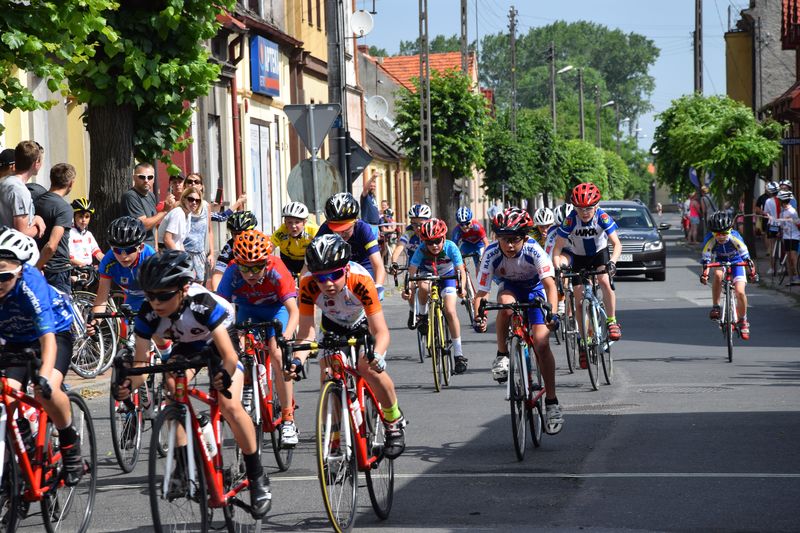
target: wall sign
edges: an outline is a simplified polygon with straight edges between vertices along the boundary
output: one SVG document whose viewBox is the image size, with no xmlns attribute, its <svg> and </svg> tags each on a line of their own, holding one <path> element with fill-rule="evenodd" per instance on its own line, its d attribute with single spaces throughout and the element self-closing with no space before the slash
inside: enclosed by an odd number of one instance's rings
<svg viewBox="0 0 800 533">
<path fill-rule="evenodd" d="M 278 45 L 261 36 L 252 36 L 250 40 L 251 84 L 251 90 L 256 93 L 274 97 L 280 97 L 280 54 Z"/>
</svg>

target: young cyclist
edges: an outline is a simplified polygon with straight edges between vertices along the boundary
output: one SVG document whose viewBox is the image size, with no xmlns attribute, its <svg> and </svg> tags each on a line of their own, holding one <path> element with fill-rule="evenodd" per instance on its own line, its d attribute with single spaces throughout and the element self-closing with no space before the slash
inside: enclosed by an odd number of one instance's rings
<svg viewBox="0 0 800 533">
<path fill-rule="evenodd" d="M 94 258 L 99 262 L 103 260 L 103 254 L 98 244 L 91 231 L 88 230 L 88 226 L 95 211 L 90 201 L 85 198 L 77 198 L 71 203 L 74 213 L 74 224 L 69 233 L 69 249 L 70 261 L 73 266 L 90 266 Z"/>
<path fill-rule="evenodd" d="M 61 386 L 70 365 L 73 349 L 71 327 L 74 317 L 65 296 L 47 283 L 42 273 L 31 262 L 38 254 L 34 240 L 19 232 L 3 226 L 0 230 L 0 333 L 5 343 L 4 350 L 17 353 L 29 348 L 40 351 L 41 363 L 35 388 L 35 396 L 50 417 L 58 430 L 65 474 L 65 484 L 76 485 L 85 471 L 80 452 L 80 437 L 73 426 L 69 401 Z M 22 390 L 30 378 L 25 367 L 6 370 L 10 386 L 16 390 Z M 30 427 L 25 417 L 19 417 L 20 430 L 22 434 L 30 435 Z"/>
<path fill-rule="evenodd" d="M 271 241 L 279 250 L 281 259 L 291 273 L 297 276 L 301 275 L 304 265 L 305 250 L 316 235 L 319 229 L 317 225 L 308 221 L 309 212 L 307 207 L 299 202 L 291 202 L 282 208 L 284 223 L 271 235 Z"/>
<path fill-rule="evenodd" d="M 710 218 L 708 224 L 710 232 L 706 237 L 702 250 L 701 260 L 703 269 L 700 279 L 701 283 L 707 284 L 709 275 L 707 264 L 715 260 L 721 261 L 738 262 L 746 261 L 750 264 L 749 271 L 751 277 L 755 277 L 755 266 L 750 258 L 748 249 L 741 235 L 733 229 L 733 217 L 727 211 L 717 211 Z M 745 291 L 747 279 L 744 267 L 736 265 L 732 272 L 732 278 L 736 294 L 737 314 L 739 318 L 737 325 L 743 340 L 749 340 L 749 324 L 747 320 L 747 299 Z M 716 320 L 721 316 L 720 300 L 723 271 L 716 268 L 712 284 L 712 308 L 709 315 L 709 319 Z"/>
<path fill-rule="evenodd" d="M 554 211 L 554 223 L 547 235 L 544 246 L 545 251 L 553 260 L 553 253 L 556 239 L 558 235 L 558 229 L 567 217 L 574 209 L 572 205 L 568 203 L 565 203 L 558 206 Z M 572 250 L 569 247 L 569 242 L 562 248 L 562 251 Z"/>
<path fill-rule="evenodd" d="M 800 278 L 796 269 L 798 249 L 798 244 L 800 241 L 800 221 L 797 210 L 791 203 L 794 198 L 789 190 L 781 190 L 777 196 L 781 203 L 780 220 L 784 248 L 787 254 L 787 263 L 789 278 L 788 285 L 800 285 Z"/>
<path fill-rule="evenodd" d="M 406 254 L 406 264 L 409 264 L 411 258 L 421 243 L 419 235 L 419 229 L 423 223 L 431 218 L 431 210 L 429 206 L 425 204 L 414 204 L 407 213 L 410 221 L 409 225 L 399 240 L 399 245 L 394 248 L 391 259 L 391 269 L 392 273 L 396 273 L 399 267 L 398 261 L 404 250 Z M 413 330 L 416 326 L 416 317 L 413 310 L 413 298 L 416 297 L 414 291 L 408 299 L 410 308 L 407 325 L 408 329 Z"/>
<path fill-rule="evenodd" d="M 554 212 L 547 207 L 541 207 L 535 211 L 533 218 L 534 228 L 532 229 L 530 234 L 544 250 L 547 240 L 551 234 L 556 232 L 557 229 L 554 225 Z"/>
<path fill-rule="evenodd" d="M 221 367 L 209 369 L 209 374 L 213 375 L 212 386 L 219 391 L 229 390 L 231 399 L 219 394 L 218 401 L 222 415 L 230 426 L 236 441 L 242 451 L 250 490 L 251 513 L 256 518 L 263 517 L 271 506 L 271 496 L 268 477 L 262 468 L 252 421 L 241 404 L 243 373 L 228 328 L 233 324 L 234 316 L 231 304 L 194 281 L 195 275 L 190 256 L 184 251 L 168 250 L 149 257 L 141 266 L 138 278 L 146 296 L 146 302 L 142 304 L 135 321 L 135 366 L 148 365 L 151 338 L 157 335 L 175 342 L 172 354 L 196 354 L 208 347 L 221 359 Z M 184 496 L 185 432 L 177 437 L 183 445 L 178 448 L 176 467 L 172 475 L 176 483 L 170 487 L 170 494 Z M 132 376 L 112 389 L 118 401 L 128 398 L 131 390 L 142 385 L 145 376 Z"/>
<path fill-rule="evenodd" d="M 528 235 L 534 224 L 528 212 L 512 206 L 494 217 L 492 227 L 497 239 L 486 250 L 482 258 L 475 301 L 476 331 L 485 332 L 487 328 L 487 317 L 478 315 L 480 304 L 490 294 L 492 279 L 496 280 L 499 286 L 497 300 L 501 303 L 528 302 L 538 297 L 543 298 L 554 308 L 558 302 L 553 263 L 538 243 Z M 535 352 L 538 356 L 546 391 L 545 403 L 547 432 L 553 434 L 560 432 L 564 421 L 556 395 L 555 360 L 549 344 L 550 330 L 557 327 L 558 316 L 540 309 L 528 309 L 527 315 Z M 508 379 L 509 355 L 507 351 L 507 332 L 511 311 L 500 311 L 497 315 L 496 324 L 497 356 L 492 367 L 493 379 L 502 383 Z"/>
<path fill-rule="evenodd" d="M 375 393 L 386 421 L 384 455 L 392 460 L 404 452 L 405 445 L 404 432 L 405 420 L 399 408 L 393 381 L 385 370 L 386 364 L 385 360 L 390 340 L 389 329 L 378 297 L 375 283 L 367 271 L 359 264 L 351 261 L 351 247 L 340 236 L 328 234 L 316 237 L 306 251 L 306 262 L 309 272 L 301 278 L 300 287 L 299 320 L 298 342 L 306 342 L 315 340 L 315 307 L 321 311 L 321 329 L 346 336 L 357 335 L 366 327 L 375 340 L 373 361 L 369 362 L 363 355 L 359 358 L 358 371 Z M 295 352 L 296 356 L 286 376 L 296 379 L 307 359 L 307 353 Z"/>
<path fill-rule="evenodd" d="M 444 304 L 444 310 L 453 344 L 454 358 L 454 373 L 461 374 L 467 370 L 468 360 L 463 354 L 460 326 L 457 311 L 458 298 L 465 298 L 466 271 L 461 253 L 454 242 L 446 239 L 448 228 L 443 220 L 433 218 L 423 223 L 419 231 L 423 246 L 419 247 L 410 260 L 408 273 L 411 278 L 419 271 L 444 276 L 457 273 L 458 283 L 453 279 L 440 282 L 441 294 Z M 427 317 L 428 311 L 427 300 L 430 289 L 430 282 L 412 282 L 416 287 L 420 305 L 420 328 L 427 328 Z M 405 299 L 411 298 L 411 291 L 408 286 L 401 295 Z"/>
<path fill-rule="evenodd" d="M 622 337 L 621 330 L 615 315 L 616 299 L 610 283 L 610 277 L 616 273 L 616 264 L 621 253 L 621 243 L 616 232 L 617 226 L 612 217 L 597 205 L 601 199 L 601 192 L 593 183 L 581 183 L 573 188 L 571 198 L 574 209 L 565 219 L 559 228 L 553 252 L 553 256 L 560 266 L 570 266 L 575 271 L 586 269 L 605 270 L 607 274 L 598 275 L 597 280 L 602 290 L 604 305 L 607 313 L 608 335 L 610 340 L 617 341 Z M 574 288 L 576 309 L 580 309 L 582 304 L 583 288 L 577 284 Z M 585 346 L 582 341 L 579 347 L 581 368 L 588 368 Z M 565 250 L 568 240 L 571 251 Z M 609 242 L 613 247 L 613 251 L 609 251 Z"/>
<path fill-rule="evenodd" d="M 463 206 L 458 209 L 456 213 L 456 221 L 458 225 L 454 229 L 452 235 L 452 241 L 456 244 L 463 255 L 474 253 L 478 255 L 472 257 L 475 268 L 477 269 L 480 261 L 480 258 L 485 248 L 489 243 L 484 227 L 478 221 L 473 219 L 473 213 L 469 207 Z"/>
<path fill-rule="evenodd" d="M 256 229 L 258 222 L 256 216 L 250 211 L 235 211 L 227 219 L 226 223 L 228 231 L 231 233 L 231 237 L 222 248 L 216 260 L 211 280 L 212 286 L 215 290 L 228 266 L 234 258 L 233 253 L 233 246 L 235 237 L 244 231 Z"/>
<path fill-rule="evenodd" d="M 297 293 L 294 278 L 280 258 L 272 255 L 272 244 L 268 236 L 257 230 L 247 230 L 236 236 L 233 249 L 234 261 L 226 270 L 217 289 L 218 294 L 237 306 L 237 324 L 243 324 L 250 320 L 260 323 L 278 318 L 283 325 L 283 337 L 292 338 L 298 322 Z M 294 412 L 292 402 L 293 394 L 291 381 L 276 380 L 277 390 L 282 408 L 281 444 L 286 447 L 294 447 L 298 442 L 298 435 L 293 416 Z M 267 330 L 271 364 L 276 375 L 282 375 L 283 371 L 281 352 L 274 339 L 274 330 Z"/>
</svg>

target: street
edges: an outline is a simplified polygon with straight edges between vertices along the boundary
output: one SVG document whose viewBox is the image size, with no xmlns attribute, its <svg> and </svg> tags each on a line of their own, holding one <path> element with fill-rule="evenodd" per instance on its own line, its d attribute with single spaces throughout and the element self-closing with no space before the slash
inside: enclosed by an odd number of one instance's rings
<svg viewBox="0 0 800 533">
<path fill-rule="evenodd" d="M 800 367 L 797 330 L 800 317 L 796 299 L 771 289 L 749 286 L 751 341 L 736 340 L 733 363 L 727 363 L 723 337 L 708 317 L 710 290 L 697 281 L 699 251 L 677 243 L 679 230 L 668 230 L 668 270 L 666 283 L 622 278 L 616 284 L 623 339 L 614 346 L 614 383 L 592 392 L 586 370 L 569 375 L 562 346 L 552 346 L 558 365 L 558 395 L 565 412 L 565 427 L 559 436 L 545 435 L 540 449 L 529 447 L 523 462 L 515 460 L 505 389 L 492 382 L 489 369 L 495 354 L 494 334 L 462 329 L 465 355 L 471 360 L 467 374 L 453 378 L 449 389 L 434 393 L 429 360 L 419 364 L 414 334 L 405 327 L 407 308 L 395 290 L 389 291 L 385 307 L 392 335 L 388 369 L 396 384 L 401 407 L 409 421 L 406 453 L 397 461 L 394 503 L 390 518 L 382 522 L 373 515 L 362 476 L 357 530 L 491 531 L 606 529 L 677 531 L 796 531 L 800 522 L 800 415 Z M 316 368 L 310 370 L 309 379 L 297 385 L 298 423 L 302 437 L 290 471 L 276 474 L 270 448 L 265 451 L 264 462 L 271 472 L 274 503 L 263 530 L 329 531 L 316 476 L 313 425 L 317 396 Z M 150 532 L 150 506 L 145 492 L 147 465 L 145 452 L 133 474 L 122 475 L 114 460 L 109 430 L 106 393 L 90 399 L 98 435 L 100 477 L 91 531 Z M 41 531 L 39 512 L 24 520 L 20 531 Z M 676 217 L 664 216 L 676 228 Z"/>
</svg>

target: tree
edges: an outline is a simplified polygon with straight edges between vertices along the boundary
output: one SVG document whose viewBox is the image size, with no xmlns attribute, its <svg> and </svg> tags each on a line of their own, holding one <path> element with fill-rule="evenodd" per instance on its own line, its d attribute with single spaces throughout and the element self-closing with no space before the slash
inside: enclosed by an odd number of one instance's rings
<svg viewBox="0 0 800 533">
<path fill-rule="evenodd" d="M 368 54 L 373 57 L 388 57 L 389 55 L 386 49 L 382 48 L 379 48 L 373 45 L 371 45 L 368 50 Z"/>
<path fill-rule="evenodd" d="M 452 224 L 458 198 L 454 193 L 454 179 L 460 177 L 470 177 L 474 167 L 482 168 L 484 161 L 484 131 L 487 118 L 486 101 L 483 95 L 472 92 L 470 78 L 455 70 L 449 70 L 443 73 L 435 71 L 431 74 L 430 89 L 432 132 L 432 159 L 439 203 L 438 215 Z M 413 81 L 415 92 L 401 89 L 396 106 L 396 126 L 400 135 L 400 141 L 412 169 L 420 170 L 420 110 L 419 81 L 416 77 Z"/>
<path fill-rule="evenodd" d="M 630 172 L 627 165 L 623 159 L 613 151 L 602 150 L 603 164 L 605 168 L 608 181 L 608 194 L 606 199 L 626 199 L 626 195 L 631 182 Z"/>
<path fill-rule="evenodd" d="M 561 169 L 563 179 L 566 185 L 566 190 L 570 190 L 579 183 L 592 182 L 600 189 L 603 196 L 607 198 L 609 193 L 608 173 L 603 152 L 587 141 L 573 140 L 563 142 L 565 153 L 565 161 Z"/>
<path fill-rule="evenodd" d="M 461 52 L 461 44 L 460 37 L 454 34 L 450 38 L 443 35 L 438 35 L 429 41 L 429 52 L 434 53 L 457 52 Z M 420 53 L 420 45 L 419 38 L 413 41 L 405 41 L 401 40 L 399 47 L 399 55 L 416 55 Z M 475 41 L 468 45 L 468 51 L 473 52 L 475 48 Z"/>
</svg>

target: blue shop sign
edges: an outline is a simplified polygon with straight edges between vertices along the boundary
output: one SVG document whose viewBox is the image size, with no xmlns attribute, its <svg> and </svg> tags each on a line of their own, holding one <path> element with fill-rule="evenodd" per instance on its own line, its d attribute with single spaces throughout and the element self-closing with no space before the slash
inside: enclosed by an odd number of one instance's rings
<svg viewBox="0 0 800 533">
<path fill-rule="evenodd" d="M 275 97 L 280 97 L 280 55 L 278 45 L 261 36 L 253 36 L 250 40 L 251 80 L 251 88 L 253 92 Z"/>
</svg>

